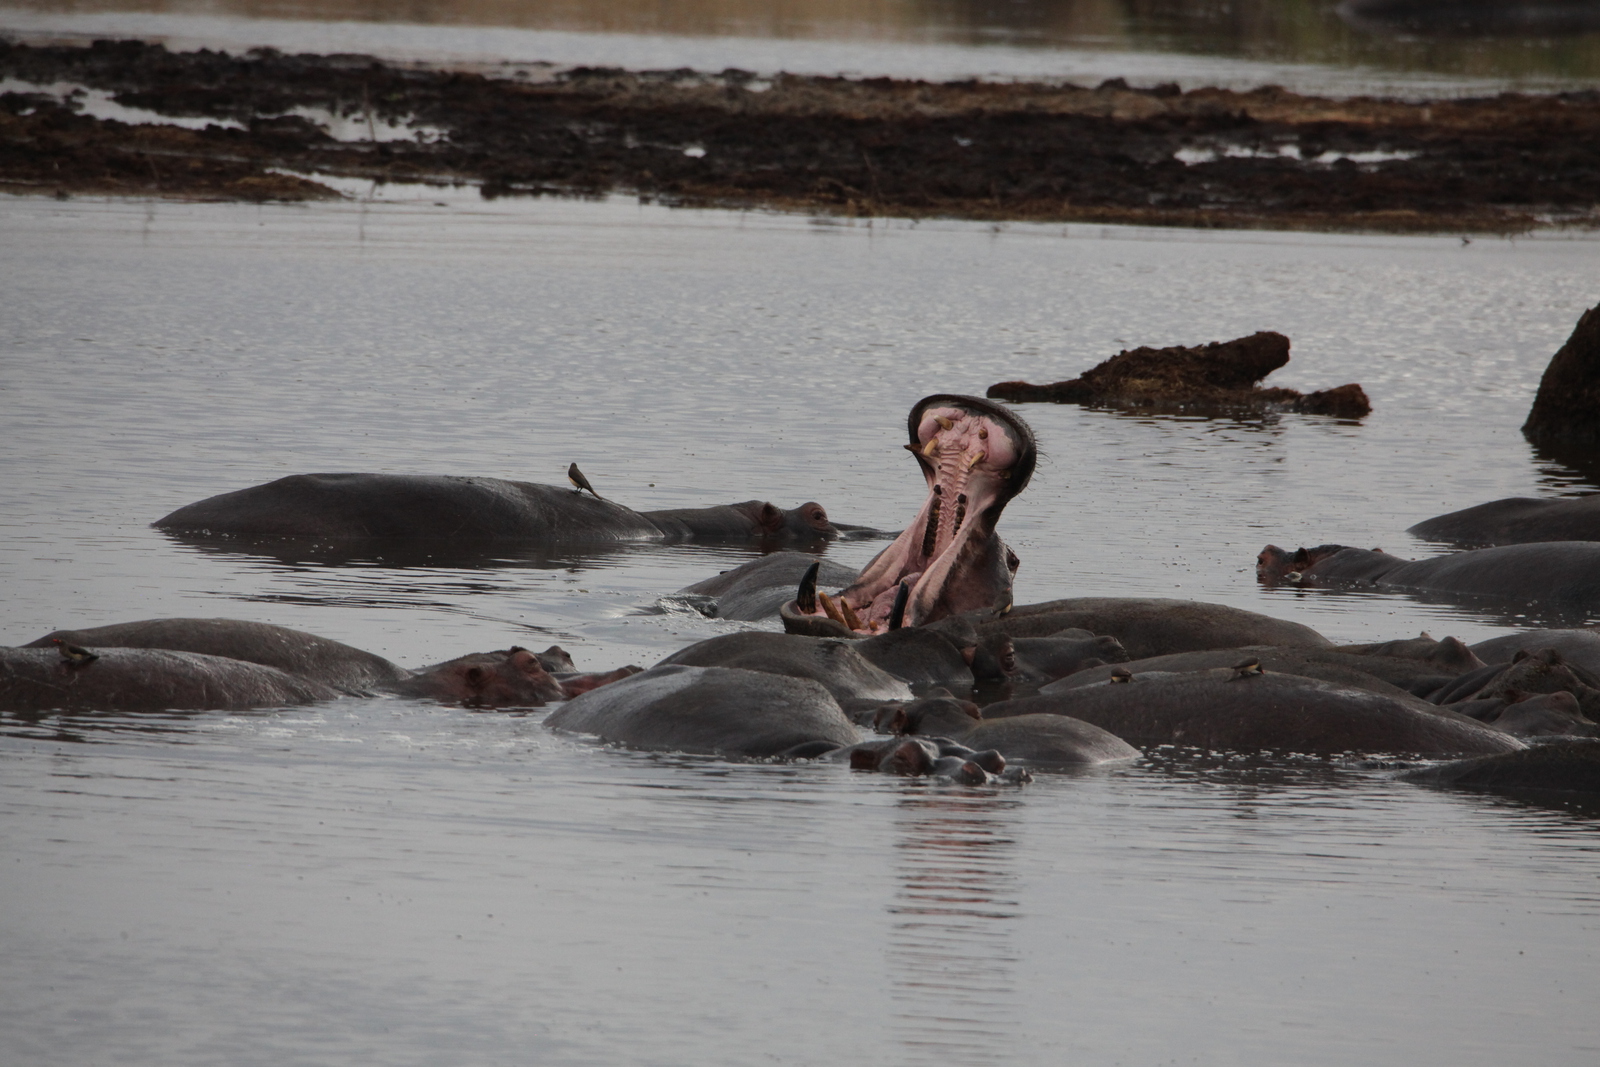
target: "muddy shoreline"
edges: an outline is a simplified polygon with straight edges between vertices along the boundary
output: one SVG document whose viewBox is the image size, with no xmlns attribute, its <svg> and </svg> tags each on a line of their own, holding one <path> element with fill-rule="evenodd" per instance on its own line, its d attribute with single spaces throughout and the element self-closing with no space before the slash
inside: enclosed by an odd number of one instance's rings
<svg viewBox="0 0 1600 1067">
<path fill-rule="evenodd" d="M 485 196 L 632 194 L 664 204 L 764 208 L 850 215 L 1301 229 L 1500 233 L 1600 224 L 1600 91 L 1425 102 L 1307 97 L 1271 87 L 1243 93 L 1224 90 L 970 82 L 951 83 L 673 71 L 640 73 L 586 67 L 555 74 L 512 70 L 507 78 L 384 63 L 364 56 L 180 53 L 137 41 L 101 41 L 88 48 L 0 44 L 0 78 L 15 80 L 0 97 L 0 191 L 242 200 L 298 200 L 336 196 L 316 176 L 478 184 Z M 157 114 L 151 124 L 96 117 L 66 90 L 78 85 L 122 105 Z M 371 137 L 338 140 L 328 132 L 331 117 L 373 132 Z M 379 123 L 401 126 L 397 139 L 378 138 Z"/>
</svg>

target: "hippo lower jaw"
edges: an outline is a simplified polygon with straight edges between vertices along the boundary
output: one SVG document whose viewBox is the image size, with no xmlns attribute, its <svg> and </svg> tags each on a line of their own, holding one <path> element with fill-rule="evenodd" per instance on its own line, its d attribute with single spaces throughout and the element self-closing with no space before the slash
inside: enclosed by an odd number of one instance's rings
<svg viewBox="0 0 1600 1067">
<path fill-rule="evenodd" d="M 910 442 L 905 446 L 916 459 L 929 486 L 929 495 L 913 522 L 835 598 L 818 595 L 814 606 L 801 598 L 790 609 L 801 615 L 827 616 L 853 633 L 877 633 L 902 625 L 919 625 L 974 609 L 1008 609 L 1017 559 L 994 531 L 1005 505 L 1027 485 L 1036 463 L 1036 449 L 1032 432 L 1021 419 L 995 403 L 973 397 L 941 394 L 925 398 L 912 408 L 908 421 Z"/>
</svg>

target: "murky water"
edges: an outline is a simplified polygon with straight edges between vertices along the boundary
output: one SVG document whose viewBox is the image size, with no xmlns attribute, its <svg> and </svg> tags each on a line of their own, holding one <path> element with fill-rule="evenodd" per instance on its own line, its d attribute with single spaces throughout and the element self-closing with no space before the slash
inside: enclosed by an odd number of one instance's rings
<svg viewBox="0 0 1600 1067">
<path fill-rule="evenodd" d="M 602 492 L 641 509 L 739 500 L 822 501 L 838 519 L 894 527 L 914 510 L 922 484 L 900 446 L 905 410 L 923 394 L 1070 376 L 1128 345 L 1200 342 L 1277 328 L 1295 343 L 1282 383 L 1306 390 L 1359 380 L 1377 409 L 1361 426 L 1301 416 L 1235 423 L 1024 406 L 1046 455 L 1001 528 L 1023 559 L 1018 601 L 1087 594 L 1194 596 L 1300 620 L 1338 639 L 1494 634 L 1515 619 L 1401 598 L 1261 591 L 1250 570 L 1260 545 L 1342 541 L 1422 554 L 1403 528 L 1439 511 L 1513 493 L 1573 492 L 1584 477 L 1532 455 L 1517 431 L 1545 363 L 1596 296 L 1600 242 L 1582 235 L 1508 241 L 828 220 L 645 208 L 628 201 L 482 201 L 474 191 L 360 188 L 349 203 L 295 207 L 0 200 L 0 643 L 26 642 L 50 629 L 170 615 L 247 617 L 312 630 L 417 666 L 475 649 L 558 640 L 584 667 L 644 663 L 735 624 L 652 610 L 663 595 L 748 557 L 735 548 L 632 546 L 608 554 L 406 564 L 258 556 L 172 541 L 146 524 L 183 503 L 292 472 L 350 470 L 479 474 L 553 482 L 576 460 Z M 539 717 L 481 713 L 395 700 L 352 701 L 256 715 L 0 718 L 0 1062 L 23 1064 L 927 1063 L 983 1055 L 1020 1063 L 1593 1064 L 1600 1046 L 1592 1001 L 1600 859 L 1589 814 L 1416 789 L 1376 769 L 1161 758 L 996 793 L 878 778 L 826 766 L 755 766 L 612 751 L 543 732 Z M 876 550 L 869 542 L 832 550 L 851 564 Z"/>
<path fill-rule="evenodd" d="M 1533 21 L 1516 27 L 1461 24 L 1474 5 L 1468 0 L 1443 19 L 1403 26 L 1359 14 L 1374 0 L 1011 0 L 994 4 L 959 0 L 676 0 L 409 0 L 404 5 L 378 0 L 8 0 L 0 6 L 0 31 L 33 39 L 85 40 L 109 36 L 141 36 L 184 48 L 203 46 L 242 50 L 258 46 L 322 53 L 341 51 L 467 64 L 511 62 L 536 75 L 540 63 L 718 71 L 730 66 L 762 72 L 839 73 L 946 79 L 972 77 L 1065 79 L 1089 84 L 1117 76 L 1145 86 L 1163 82 L 1247 88 L 1270 83 L 1318 93 L 1428 96 L 1494 92 L 1508 88 L 1579 88 L 1600 85 L 1600 10 L 1592 0 L 1549 0 L 1520 7 Z"/>
</svg>

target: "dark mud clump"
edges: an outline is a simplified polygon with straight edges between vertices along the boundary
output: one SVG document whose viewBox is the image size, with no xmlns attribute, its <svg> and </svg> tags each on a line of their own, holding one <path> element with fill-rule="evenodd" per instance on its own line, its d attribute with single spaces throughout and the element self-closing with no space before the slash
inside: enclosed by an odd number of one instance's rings
<svg viewBox="0 0 1600 1067">
<path fill-rule="evenodd" d="M 121 105 L 212 123 L 196 130 L 108 121 L 86 115 L 77 101 L 30 92 L 7 94 L 0 110 L 0 184 L 21 191 L 289 199 L 328 194 L 314 176 L 343 174 L 377 181 L 476 182 L 486 196 L 625 192 L 671 204 L 769 207 L 840 214 L 1237 227 L 1515 232 L 1550 223 L 1594 223 L 1600 216 L 1600 94 L 1578 93 L 1430 102 L 1306 97 L 1271 87 L 1248 92 L 1130 88 L 1119 80 L 1097 86 L 827 78 L 578 68 L 535 80 L 385 64 L 363 56 L 183 53 L 136 41 L 101 41 L 88 48 L 0 44 L 0 75 L 41 86 L 64 82 L 107 92 Z M 362 140 L 336 140 L 306 112 L 337 115 L 373 132 Z M 379 140 L 379 122 L 411 124 L 422 137 Z"/>
<path fill-rule="evenodd" d="M 1246 337 L 1194 347 L 1140 348 L 1123 351 L 1074 379 L 1041 385 L 1018 381 L 998 383 L 988 388 L 987 397 L 1012 401 L 1039 401 L 1166 410 L 1289 411 L 1359 419 L 1371 413 L 1371 405 L 1360 385 L 1350 384 L 1306 395 L 1288 388 L 1261 388 L 1260 380 L 1289 361 L 1290 338 L 1276 332 L 1264 331 Z"/>
</svg>

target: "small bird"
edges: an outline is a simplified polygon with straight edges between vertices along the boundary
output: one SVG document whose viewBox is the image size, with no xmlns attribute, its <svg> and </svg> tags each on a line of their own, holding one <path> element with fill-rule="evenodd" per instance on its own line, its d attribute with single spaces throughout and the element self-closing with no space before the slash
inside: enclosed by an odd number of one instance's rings
<svg viewBox="0 0 1600 1067">
<path fill-rule="evenodd" d="M 70 644 L 59 638 L 52 638 L 52 642 L 56 645 L 63 660 L 73 666 L 84 666 L 98 659 L 99 655 L 84 648 Z"/>
<path fill-rule="evenodd" d="M 1125 667 L 1120 667 L 1113 668 L 1109 679 L 1113 683 L 1130 683 L 1133 679 L 1133 675 L 1131 671 Z"/>
<path fill-rule="evenodd" d="M 579 494 L 586 490 L 598 499 L 602 499 L 575 463 L 571 463 L 567 472 L 569 480 Z"/>
<path fill-rule="evenodd" d="M 1253 657 L 1236 664 L 1233 668 L 1236 679 L 1262 675 L 1266 672 L 1257 658 Z"/>
</svg>

